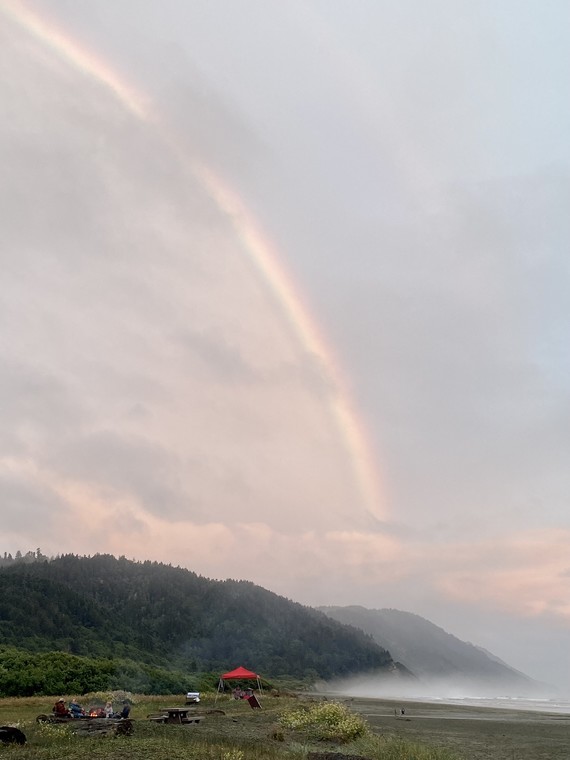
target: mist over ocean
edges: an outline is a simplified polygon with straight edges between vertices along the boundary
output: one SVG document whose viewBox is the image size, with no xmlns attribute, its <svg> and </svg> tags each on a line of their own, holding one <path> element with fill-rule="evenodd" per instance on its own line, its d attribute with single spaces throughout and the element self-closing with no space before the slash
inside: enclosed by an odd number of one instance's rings
<svg viewBox="0 0 570 760">
<path fill-rule="evenodd" d="M 413 683 L 406 683 L 402 681 L 388 681 L 367 677 L 363 677 L 322 684 L 320 690 L 333 698 L 344 698 L 348 697 L 385 700 L 407 703 L 414 702 L 471 707 L 493 708 L 497 709 L 570 714 L 570 693 L 546 684 L 537 684 L 535 690 L 524 694 L 516 694 L 505 685 L 501 686 L 500 682 L 486 684 L 452 679 L 442 679 L 424 680 Z"/>
<path fill-rule="evenodd" d="M 563 714 L 570 714 L 570 698 L 535 698 L 506 696 L 492 697 L 466 696 L 462 698 L 440 697 L 435 696 L 429 697 L 417 697 L 417 701 L 423 701 L 433 703 L 439 703 L 452 705 L 484 707 L 503 709 L 512 709 L 524 711 L 553 712 Z"/>
</svg>

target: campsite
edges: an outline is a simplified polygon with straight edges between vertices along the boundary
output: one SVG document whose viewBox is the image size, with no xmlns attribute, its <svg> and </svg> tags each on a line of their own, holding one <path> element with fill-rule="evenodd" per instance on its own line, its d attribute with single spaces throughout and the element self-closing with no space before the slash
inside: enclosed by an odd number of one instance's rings
<svg viewBox="0 0 570 760">
<path fill-rule="evenodd" d="M 83 760 L 86 756 L 104 760 L 224 760 L 318 760 L 328 753 L 375 760 L 499 760 L 567 760 L 568 717 L 477 708 L 450 709 L 447 705 L 406 704 L 407 721 L 394 718 L 394 711 L 402 703 L 386 700 L 364 699 L 341 700 L 339 716 L 345 716 L 334 722 L 337 728 L 360 716 L 365 718 L 366 734 L 340 744 L 338 739 L 317 739 L 315 730 L 307 726 L 294 729 L 284 726 L 284 718 L 299 720 L 299 716 L 322 711 L 327 721 L 336 711 L 336 702 L 305 693 L 261 697 L 262 709 L 253 711 L 245 701 L 233 699 L 228 690 L 223 697 L 212 691 L 202 695 L 199 710 L 205 715 L 198 725 L 155 724 L 147 716 L 161 711 L 164 706 L 184 703 L 184 695 L 156 696 L 132 695 L 134 729 L 131 736 L 101 736 L 75 733 L 66 725 L 37 724 L 35 717 L 50 710 L 53 699 L 44 697 L 0 699 L 0 724 L 18 726 L 27 736 L 27 744 L 12 748 L 0 744 L 0 756 L 22 760 L 52 760 L 64 757 L 68 760 Z"/>
<path fill-rule="evenodd" d="M 133 695 L 133 732 L 130 736 L 90 734 L 73 730 L 73 724 L 50 725 L 35 722 L 34 714 L 48 709 L 49 700 L 39 698 L 0 700 L 0 722 L 17 723 L 27 736 L 27 744 L 18 748 L 18 760 L 52 760 L 63 756 L 68 760 L 82 760 L 87 756 L 103 760 L 119 757 L 123 760 L 248 760 L 303 760 L 315 752 L 314 759 L 324 757 L 323 753 L 340 752 L 364 758 L 380 758 L 377 738 L 367 732 L 366 722 L 354 714 L 345 706 L 306 694 L 262 698 L 262 709 L 251 709 L 246 700 L 235 700 L 227 690 L 223 696 L 215 692 L 204 695 L 199 710 L 205 716 L 199 724 L 181 725 L 157 723 L 147 719 L 149 714 L 163 711 L 165 697 Z M 319 714 L 321 710 L 320 733 L 314 727 L 302 726 L 299 717 Z M 448 753 L 417 755 L 418 760 L 453 760 Z M 166 703 L 183 702 L 184 695 L 166 697 Z M 10 748 L 0 746 L 0 752 L 12 757 Z M 395 760 L 406 755 L 381 755 Z M 348 741 L 347 726 L 355 739 Z"/>
</svg>

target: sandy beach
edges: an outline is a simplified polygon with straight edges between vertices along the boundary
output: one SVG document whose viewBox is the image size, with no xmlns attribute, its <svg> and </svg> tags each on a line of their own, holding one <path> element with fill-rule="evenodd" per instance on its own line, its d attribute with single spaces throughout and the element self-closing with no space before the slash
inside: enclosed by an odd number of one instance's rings
<svg viewBox="0 0 570 760">
<path fill-rule="evenodd" d="M 346 700 L 353 710 L 366 717 L 375 732 L 454 750 L 466 760 L 567 760 L 570 756 L 570 715 L 555 713 L 452 705 L 433 703 L 364 698 L 354 697 Z M 399 714 L 401 708 L 405 708 L 405 716 Z"/>
</svg>

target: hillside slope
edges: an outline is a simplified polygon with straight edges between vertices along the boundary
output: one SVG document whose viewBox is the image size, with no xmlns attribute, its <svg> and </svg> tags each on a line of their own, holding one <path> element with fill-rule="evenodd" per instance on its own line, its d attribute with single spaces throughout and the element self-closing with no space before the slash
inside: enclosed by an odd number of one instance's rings
<svg viewBox="0 0 570 760">
<path fill-rule="evenodd" d="M 122 657 L 194 671 L 223 670 L 243 663 L 268 675 L 317 676 L 324 678 L 365 671 L 390 672 L 397 668 L 388 652 L 363 633 L 339 623 L 319 612 L 288 600 L 251 583 L 242 581 L 216 581 L 201 577 L 187 570 L 149 561 L 140 563 L 105 555 L 86 557 L 66 555 L 53 560 L 12 564 L 0 568 L 0 644 L 38 652 L 53 650 L 95 657 Z"/>
<path fill-rule="evenodd" d="M 368 609 L 358 606 L 343 607 L 320 607 L 322 611 L 337 621 L 354 626 L 371 635 L 380 645 L 389 649 L 393 658 L 402 662 L 422 681 L 467 686 L 499 686 L 518 694 L 524 694 L 534 691 L 537 684 L 531 679 L 480 648 L 461 640 L 418 615 L 393 609 Z"/>
</svg>

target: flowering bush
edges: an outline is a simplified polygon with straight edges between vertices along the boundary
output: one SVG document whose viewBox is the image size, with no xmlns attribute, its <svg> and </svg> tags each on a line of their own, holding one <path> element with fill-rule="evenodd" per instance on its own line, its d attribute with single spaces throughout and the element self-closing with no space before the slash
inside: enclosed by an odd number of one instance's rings
<svg viewBox="0 0 570 760">
<path fill-rule="evenodd" d="M 223 751 L 221 756 L 222 760 L 244 760 L 244 752 L 238 749 L 234 748 L 232 749 Z"/>
<path fill-rule="evenodd" d="M 319 740 L 331 740 L 345 743 L 364 735 L 368 732 L 367 724 L 362 718 L 352 713 L 342 704 L 335 702 L 323 702 L 304 709 L 298 709 L 285 714 L 281 718 L 281 724 L 286 728 L 305 731 L 313 738 Z"/>
<path fill-rule="evenodd" d="M 69 741 L 73 739 L 74 735 L 68 731 L 66 725 L 62 724 L 39 723 L 38 730 L 39 736 L 45 741 L 51 743 L 55 742 L 56 743 L 63 741 Z"/>
</svg>

